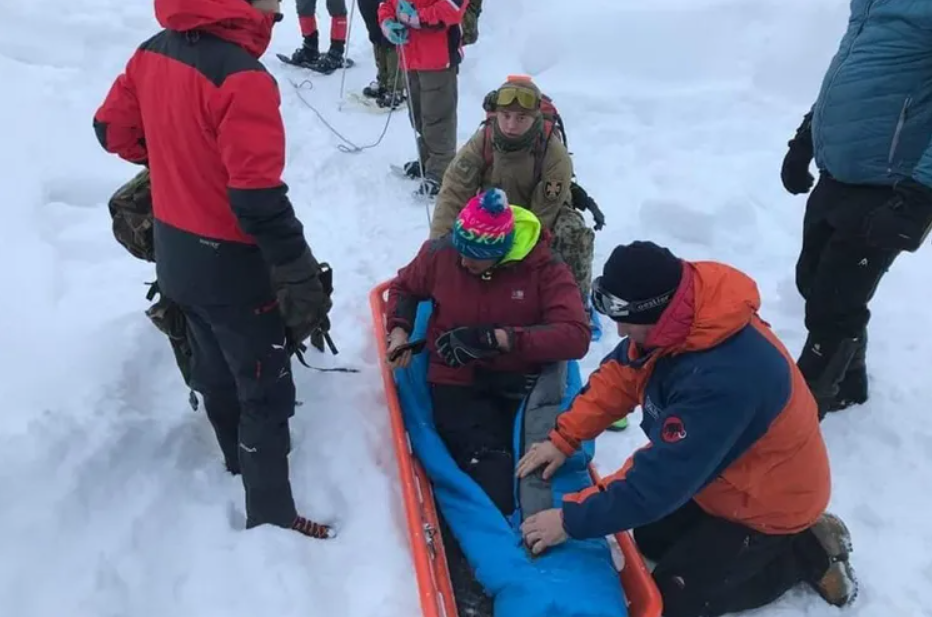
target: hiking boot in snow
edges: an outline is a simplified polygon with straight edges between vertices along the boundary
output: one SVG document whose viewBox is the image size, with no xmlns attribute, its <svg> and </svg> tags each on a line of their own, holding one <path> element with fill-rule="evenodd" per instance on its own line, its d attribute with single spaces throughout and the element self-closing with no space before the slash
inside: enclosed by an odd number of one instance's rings
<svg viewBox="0 0 932 617">
<path fill-rule="evenodd" d="M 809 561 L 813 567 L 813 576 L 807 581 L 826 602 L 837 607 L 845 606 L 853 602 L 857 597 L 859 586 L 854 570 L 849 561 L 849 557 L 853 549 L 850 533 L 843 521 L 833 514 L 826 513 L 805 533 L 813 537 L 821 554 L 817 555 L 810 547 L 807 555 L 803 555 L 803 559 Z"/>
<path fill-rule="evenodd" d="M 292 524 L 291 528 L 306 536 L 317 539 L 331 539 L 336 537 L 336 532 L 330 526 L 312 521 L 302 516 L 297 516 Z"/>
<path fill-rule="evenodd" d="M 418 160 L 414 160 L 404 164 L 402 167 L 407 177 L 411 179 L 420 179 L 422 174 L 421 169 L 421 165 Z"/>
<path fill-rule="evenodd" d="M 320 55 L 313 69 L 317 72 L 328 75 L 345 66 L 351 66 L 352 62 L 345 58 L 342 51 L 338 49 L 332 48 L 326 54 Z"/>
<path fill-rule="evenodd" d="M 406 102 L 406 97 L 403 91 L 397 90 L 393 92 L 386 89 L 376 100 L 377 105 L 381 108 L 397 109 Z"/>
<path fill-rule="evenodd" d="M 810 334 L 796 364 L 804 377 L 818 405 L 819 420 L 821 421 L 838 397 L 839 385 L 846 374 L 850 364 L 861 343 L 861 337 L 855 338 L 820 337 Z"/>
<path fill-rule="evenodd" d="M 432 178 L 425 177 L 421 182 L 414 194 L 416 197 L 435 198 L 439 193 L 441 188 L 440 183 Z"/>
<path fill-rule="evenodd" d="M 372 81 L 368 87 L 363 88 L 362 93 L 364 97 L 374 99 L 379 99 L 386 93 L 386 89 L 380 85 L 378 81 Z"/>
<path fill-rule="evenodd" d="M 314 67 L 319 60 L 320 56 L 318 40 L 316 32 L 314 35 L 306 36 L 305 35 L 303 45 L 292 54 L 291 59 L 292 63 L 309 69 Z"/>
<path fill-rule="evenodd" d="M 849 364 L 846 372 L 838 387 L 838 391 L 834 399 L 827 407 L 827 411 L 832 412 L 843 410 L 851 406 L 863 404 L 868 400 L 868 379 L 866 369 L 866 358 L 867 336 L 866 330 L 860 338 L 858 347 Z"/>
</svg>

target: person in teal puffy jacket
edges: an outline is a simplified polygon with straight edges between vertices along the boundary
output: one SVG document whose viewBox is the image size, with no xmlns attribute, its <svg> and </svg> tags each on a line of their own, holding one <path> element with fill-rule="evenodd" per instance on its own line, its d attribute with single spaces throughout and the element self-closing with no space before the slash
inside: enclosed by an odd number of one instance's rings
<svg viewBox="0 0 932 617">
<path fill-rule="evenodd" d="M 805 301 L 805 321 L 809 335 L 797 363 L 819 403 L 819 417 L 868 400 L 866 364 L 867 329 L 870 313 L 868 306 L 884 274 L 902 251 L 914 252 L 924 243 L 932 222 L 932 1 L 902 0 L 852 0 L 848 28 L 828 68 L 815 103 L 790 141 L 781 174 L 783 185 L 792 195 L 808 193 L 815 180 L 808 170 L 813 158 L 821 175 L 807 202 L 803 225 L 803 241 L 796 268 L 796 284 Z"/>
</svg>

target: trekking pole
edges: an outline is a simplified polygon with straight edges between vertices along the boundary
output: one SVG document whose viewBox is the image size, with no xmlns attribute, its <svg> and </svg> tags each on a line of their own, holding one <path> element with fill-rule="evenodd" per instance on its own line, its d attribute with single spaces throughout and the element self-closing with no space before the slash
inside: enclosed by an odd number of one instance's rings
<svg viewBox="0 0 932 617">
<path fill-rule="evenodd" d="M 420 146 L 421 136 L 416 125 L 413 107 L 414 103 L 412 96 L 411 82 L 405 53 L 403 45 L 396 45 L 400 59 L 397 70 L 398 72 L 404 70 L 404 76 L 408 98 L 408 113 L 410 122 L 414 136 L 419 168 L 418 169 L 422 188 L 425 180 L 425 163 L 423 159 Z M 432 218 L 429 207 L 429 202 L 425 201 L 425 210 L 429 226 Z"/>
<path fill-rule="evenodd" d="M 352 27 L 357 2 L 354 0 L 350 0 L 351 2 L 347 27 L 346 42 L 344 52 L 344 60 L 342 70 L 340 93 L 339 95 L 340 99 L 338 106 L 338 111 L 342 111 L 344 101 L 345 89 L 346 73 L 349 63 L 348 64 Z"/>
</svg>

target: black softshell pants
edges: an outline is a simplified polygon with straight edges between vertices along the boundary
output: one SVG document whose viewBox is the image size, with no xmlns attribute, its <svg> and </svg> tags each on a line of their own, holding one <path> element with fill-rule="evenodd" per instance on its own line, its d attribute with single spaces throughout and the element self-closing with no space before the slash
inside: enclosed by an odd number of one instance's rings
<svg viewBox="0 0 932 617">
<path fill-rule="evenodd" d="M 865 241 L 864 228 L 867 215 L 894 195 L 892 187 L 843 184 L 823 173 L 808 199 L 803 225 L 803 241 L 796 268 L 796 285 L 805 302 L 805 324 L 808 331 L 808 339 L 798 361 L 798 365 L 819 403 L 821 416 L 836 396 L 840 385 L 850 369 L 863 373 L 867 341 L 867 327 L 870 317 L 868 305 L 883 278 L 900 251 L 871 246 Z"/>
<path fill-rule="evenodd" d="M 634 530 L 634 536 L 639 549 L 646 558 L 657 563 L 652 575 L 662 595 L 664 617 L 716 617 L 723 614 L 759 608 L 772 602 L 800 582 L 817 582 L 825 570 L 824 554 L 813 534 L 808 531 L 789 535 L 764 534 L 739 524 L 708 515 L 691 499 L 687 504 L 661 520 Z"/>
<path fill-rule="evenodd" d="M 458 466 L 481 487 L 505 516 L 512 514 L 516 507 L 514 489 L 514 448 L 513 439 L 515 418 L 521 399 L 491 391 L 483 391 L 476 387 L 431 384 L 431 393 L 434 421 L 438 434 Z M 492 602 L 476 579 L 459 545 L 441 514 L 441 530 L 459 615 L 492 617 Z"/>
<path fill-rule="evenodd" d="M 290 450 L 289 421 L 295 410 L 295 389 L 290 366 L 290 357 L 285 348 L 285 328 L 276 304 L 271 299 L 262 305 L 204 306 L 182 306 L 187 318 L 192 350 L 191 369 L 192 387 L 202 394 L 207 415 L 214 429 L 228 468 L 232 473 L 241 472 L 244 485 L 248 528 L 267 523 L 288 528 L 297 515 L 289 479 L 288 455 Z"/>
</svg>

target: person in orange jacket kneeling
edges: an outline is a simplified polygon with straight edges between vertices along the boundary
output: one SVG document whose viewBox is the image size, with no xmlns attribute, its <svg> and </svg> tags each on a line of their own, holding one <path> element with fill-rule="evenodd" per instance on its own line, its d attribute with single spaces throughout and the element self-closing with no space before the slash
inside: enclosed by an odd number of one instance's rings
<svg viewBox="0 0 932 617">
<path fill-rule="evenodd" d="M 565 497 L 561 507 L 529 517 L 522 526 L 523 539 L 535 555 L 570 538 L 594 538 L 630 529 L 643 555 L 658 564 L 653 572 L 668 617 L 709 617 L 765 606 L 799 583 L 809 583 L 830 605 L 843 606 L 853 601 L 859 589 L 849 559 L 852 538 L 841 519 L 825 512 L 830 496 L 830 473 L 826 448 L 819 429 L 816 403 L 794 361 L 772 330 L 757 314 L 761 301 L 755 282 L 739 270 L 717 262 L 687 262 L 649 241 L 616 247 L 592 288 L 593 307 L 616 322 L 622 342 L 604 359 L 545 442 L 535 443 L 516 466 L 519 478 L 542 468 L 545 480 L 586 440 L 592 439 L 640 405 L 644 411 L 641 426 L 651 443 L 635 452 L 622 469 L 592 488 Z"/>
</svg>

